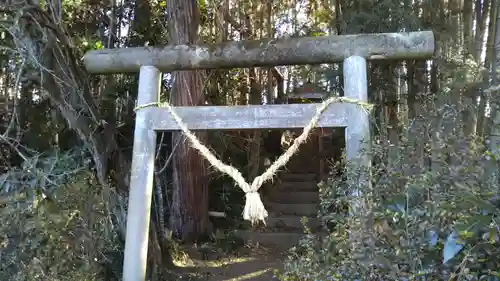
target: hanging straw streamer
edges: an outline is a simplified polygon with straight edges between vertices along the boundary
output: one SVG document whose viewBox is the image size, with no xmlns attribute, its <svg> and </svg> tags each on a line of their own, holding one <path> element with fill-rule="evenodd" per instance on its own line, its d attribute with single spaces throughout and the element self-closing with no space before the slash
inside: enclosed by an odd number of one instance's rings
<svg viewBox="0 0 500 281">
<path fill-rule="evenodd" d="M 303 130 L 302 134 L 294 140 L 292 145 L 261 175 L 256 177 L 251 185 L 246 181 L 241 173 L 235 168 L 222 162 L 204 145 L 198 139 L 187 127 L 187 126 L 177 114 L 172 106 L 168 102 L 160 103 L 149 103 L 135 108 L 134 111 L 144 108 L 154 106 L 165 107 L 170 113 L 182 132 L 190 142 L 192 147 L 198 151 L 204 158 L 219 171 L 232 177 L 236 183 L 246 194 L 246 201 L 243 213 L 243 218 L 249 221 L 253 224 L 259 221 L 264 221 L 268 215 L 258 192 L 259 188 L 267 181 L 273 178 L 280 168 L 286 165 L 292 156 L 296 154 L 301 144 L 305 143 L 311 132 L 316 126 L 322 113 L 334 102 L 342 102 L 353 103 L 369 110 L 373 109 L 372 105 L 345 97 L 330 97 L 319 105 L 315 114 Z"/>
</svg>

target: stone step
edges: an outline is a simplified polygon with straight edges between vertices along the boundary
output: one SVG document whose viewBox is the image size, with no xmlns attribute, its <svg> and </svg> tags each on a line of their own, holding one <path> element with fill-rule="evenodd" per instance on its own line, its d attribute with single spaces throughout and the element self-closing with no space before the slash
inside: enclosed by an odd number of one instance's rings
<svg viewBox="0 0 500 281">
<path fill-rule="evenodd" d="M 312 156 L 310 151 L 306 154 L 300 155 L 296 155 L 292 156 L 287 164 L 287 168 L 290 165 L 294 165 L 307 163 L 312 164 L 313 164 L 320 160 L 319 159 L 316 155 Z M 314 152 L 315 155 L 318 152 Z"/>
<path fill-rule="evenodd" d="M 312 163 L 318 159 L 318 158 L 316 155 L 317 151 L 313 152 L 309 151 L 305 151 L 300 154 L 296 154 L 291 157 L 288 163 L 296 163 L 300 161 L 305 161 L 309 163 Z"/>
<path fill-rule="evenodd" d="M 247 243 L 253 244 L 257 244 L 267 247 L 273 247 L 284 251 L 298 245 L 300 240 L 305 237 L 305 233 L 285 232 L 263 232 L 248 230 L 239 230 L 235 233 L 239 238 L 243 240 Z"/>
<path fill-rule="evenodd" d="M 278 190 L 269 194 L 269 201 L 272 203 L 296 204 L 318 204 L 320 200 L 319 199 L 319 192 L 297 191 L 291 191 L 293 192 L 282 190 L 284 191 Z"/>
<path fill-rule="evenodd" d="M 319 165 L 320 164 L 316 165 L 307 164 L 303 162 L 301 164 L 293 165 L 287 165 L 286 169 L 287 169 L 288 172 L 293 173 L 298 173 L 302 174 L 309 173 L 313 174 L 314 173 L 318 170 Z"/>
<path fill-rule="evenodd" d="M 286 191 L 304 191 L 319 192 L 319 188 L 318 185 L 319 184 L 314 181 L 306 181 L 302 182 L 281 182 L 278 186 L 277 184 L 276 189 Z"/>
<path fill-rule="evenodd" d="M 294 173 L 286 172 L 280 175 L 280 179 L 284 182 L 301 182 L 314 181 L 316 178 L 316 174 L 314 173 Z"/>
<path fill-rule="evenodd" d="M 278 216 L 273 217 L 271 216 L 266 219 L 266 223 L 267 227 L 272 228 L 277 228 L 292 229 L 303 230 L 304 226 L 302 223 L 302 216 L 286 215 Z M 319 229 L 321 225 L 320 220 L 315 217 L 307 217 L 307 227 L 314 231 Z"/>
<path fill-rule="evenodd" d="M 287 204 L 273 203 L 269 203 L 267 207 L 269 212 L 274 214 L 281 215 L 288 215 L 309 216 L 313 217 L 317 214 L 318 208 L 318 204 Z"/>
<path fill-rule="evenodd" d="M 303 164 L 313 164 L 317 163 L 320 159 L 319 158 L 315 156 L 311 156 L 311 154 L 307 155 L 304 155 L 300 157 L 294 156 L 292 157 L 286 165 L 287 167 L 291 166 L 295 166 Z M 303 168 L 307 168 L 307 166 L 302 165 Z"/>
</svg>

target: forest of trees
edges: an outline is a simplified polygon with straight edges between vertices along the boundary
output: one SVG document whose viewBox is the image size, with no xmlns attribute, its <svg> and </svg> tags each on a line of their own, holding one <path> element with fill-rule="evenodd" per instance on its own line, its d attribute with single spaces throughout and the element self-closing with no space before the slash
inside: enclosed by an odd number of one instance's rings
<svg viewBox="0 0 500 281">
<path fill-rule="evenodd" d="M 308 240 L 288 259 L 280 276 L 284 280 L 325 280 L 342 272 L 354 280 L 413 280 L 420 276 L 433 280 L 498 280 L 500 273 L 499 181 L 500 125 L 498 70 L 500 59 L 500 0 L 242 0 L 110 0 L 12 0 L 0 3 L 0 280 L 119 280 L 122 262 L 138 80 L 138 74 L 90 75 L 83 66 L 81 58 L 89 50 L 177 44 L 213 43 L 271 38 L 433 30 L 436 42 L 436 51 L 432 60 L 380 61 L 368 63 L 369 99 L 376 106 L 372 114 L 373 146 L 373 185 L 363 193 L 366 209 L 361 219 L 331 211 L 350 199 L 336 176 L 322 184 L 322 199 L 320 216 L 331 232 L 320 245 Z M 164 271 L 172 266 L 178 243 L 190 243 L 209 237 L 215 228 L 209 217 L 210 209 L 228 213 L 226 227 L 238 228 L 244 194 L 232 185 L 232 180 L 212 170 L 180 133 L 161 133 L 158 138 L 153 202 L 152 207 L 148 267 L 157 280 L 168 280 Z M 342 63 L 332 64 L 243 69 L 220 69 L 164 73 L 161 96 L 175 105 L 239 105 L 283 102 L 286 95 L 305 82 L 312 83 L 330 95 L 342 95 Z M 223 132 L 212 131 L 195 133 L 222 159 L 238 168 L 251 180 L 261 172 L 261 146 L 268 132 L 260 131 Z M 349 234 L 356 231 L 366 238 L 356 242 L 349 240 Z"/>
</svg>

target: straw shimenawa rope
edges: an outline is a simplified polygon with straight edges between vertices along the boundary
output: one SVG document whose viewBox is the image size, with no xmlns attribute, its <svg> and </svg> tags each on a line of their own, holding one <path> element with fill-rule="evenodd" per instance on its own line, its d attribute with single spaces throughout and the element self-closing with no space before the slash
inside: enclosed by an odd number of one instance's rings
<svg viewBox="0 0 500 281">
<path fill-rule="evenodd" d="M 370 111 L 374 107 L 370 104 L 345 97 L 330 97 L 318 106 L 316 113 L 304 129 L 301 135 L 294 140 L 292 145 L 261 175 L 256 177 L 251 184 L 246 181 L 241 173 L 235 168 L 222 162 L 204 145 L 199 140 L 187 127 L 187 126 L 177 114 L 172 106 L 168 102 L 160 103 L 149 103 L 136 107 L 134 111 L 144 108 L 153 106 L 164 107 L 168 110 L 181 130 L 191 143 L 191 146 L 195 149 L 213 165 L 217 170 L 228 175 L 234 179 L 236 183 L 246 194 L 246 201 L 243 213 L 243 218 L 250 221 L 253 224 L 258 221 L 264 221 L 268 214 L 261 200 L 258 190 L 264 183 L 272 178 L 280 168 L 286 165 L 289 160 L 298 150 L 300 145 L 306 141 L 311 131 L 317 124 L 322 113 L 334 102 L 344 102 L 358 105 Z"/>
</svg>

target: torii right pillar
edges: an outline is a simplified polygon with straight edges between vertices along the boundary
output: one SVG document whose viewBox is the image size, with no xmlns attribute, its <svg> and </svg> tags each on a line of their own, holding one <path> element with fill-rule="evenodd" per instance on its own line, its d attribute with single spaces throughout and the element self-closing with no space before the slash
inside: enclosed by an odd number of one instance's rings
<svg viewBox="0 0 500 281">
<path fill-rule="evenodd" d="M 357 105 L 352 105 L 349 110 L 347 121 L 346 134 L 346 152 L 348 175 L 348 185 L 351 189 L 350 195 L 352 196 L 350 207 L 350 213 L 355 216 L 358 215 L 364 199 L 363 192 L 371 189 L 371 180 L 370 176 L 371 162 L 371 152 L 370 154 L 371 143 L 369 111 Z M 356 100 L 363 102 L 368 103 L 367 80 L 367 64 L 366 59 L 360 56 L 351 56 L 344 60 L 343 66 L 344 74 L 344 96 Z"/>
</svg>

